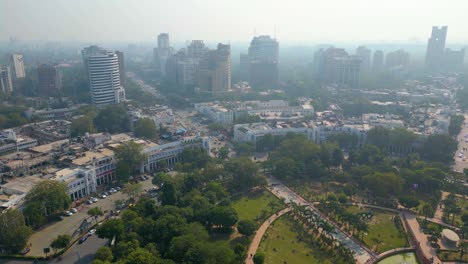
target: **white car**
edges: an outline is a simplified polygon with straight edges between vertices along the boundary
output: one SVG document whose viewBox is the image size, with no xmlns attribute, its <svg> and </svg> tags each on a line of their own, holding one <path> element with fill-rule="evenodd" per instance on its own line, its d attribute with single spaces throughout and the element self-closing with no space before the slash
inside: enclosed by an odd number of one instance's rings
<svg viewBox="0 0 468 264">
<path fill-rule="evenodd" d="M 79 211 L 75 208 L 71 208 L 70 210 L 72 213 L 76 213 Z"/>
<path fill-rule="evenodd" d="M 102 199 L 105 199 L 107 196 L 104 194 L 100 194 L 100 196 L 98 196 Z"/>
<path fill-rule="evenodd" d="M 93 197 L 91 197 L 90 200 L 94 203 L 95 203 L 99 200 L 97 198 Z"/>
<path fill-rule="evenodd" d="M 65 214 L 66 216 L 70 216 L 74 214 L 73 213 L 69 211 L 65 211 L 64 215 Z"/>
<path fill-rule="evenodd" d="M 91 229 L 88 233 L 88 235 L 93 235 L 96 231 L 96 229 Z"/>
</svg>

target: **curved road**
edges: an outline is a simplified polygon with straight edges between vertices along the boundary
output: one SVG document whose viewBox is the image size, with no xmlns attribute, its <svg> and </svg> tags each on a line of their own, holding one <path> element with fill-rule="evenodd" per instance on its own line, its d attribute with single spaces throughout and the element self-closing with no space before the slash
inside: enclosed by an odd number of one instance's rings
<svg viewBox="0 0 468 264">
<path fill-rule="evenodd" d="M 284 209 L 269 217 L 258 229 L 250 245 L 247 253 L 247 257 L 245 263 L 248 264 L 253 264 L 253 258 L 251 258 L 255 255 L 262 238 L 264 234 L 270 225 L 277 219 L 283 215 L 291 211 L 289 207 Z"/>
</svg>

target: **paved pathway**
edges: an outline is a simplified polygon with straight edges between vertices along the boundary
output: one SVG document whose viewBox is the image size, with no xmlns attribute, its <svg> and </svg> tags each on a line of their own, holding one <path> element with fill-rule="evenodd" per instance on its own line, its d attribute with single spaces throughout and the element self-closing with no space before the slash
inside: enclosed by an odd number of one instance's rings
<svg viewBox="0 0 468 264">
<path fill-rule="evenodd" d="M 421 249 L 423 255 L 428 259 L 434 258 L 434 262 L 432 263 L 442 263 L 438 257 L 437 256 L 436 248 L 435 250 L 430 244 L 430 242 L 427 235 L 423 233 L 418 221 L 417 222 L 417 217 L 414 213 L 406 211 L 402 211 L 401 213 L 403 219 L 407 218 L 406 219 L 412 234 L 413 234 L 415 239 L 418 243 L 418 245 L 413 245 L 417 248 L 419 246 Z"/>
<path fill-rule="evenodd" d="M 258 228 L 252 241 L 250 245 L 247 253 L 246 264 L 253 264 L 253 258 L 251 258 L 255 255 L 262 238 L 264 234 L 271 224 L 277 219 L 286 213 L 290 212 L 291 210 L 289 207 L 282 210 L 271 216 Z"/>
<path fill-rule="evenodd" d="M 370 260 L 374 259 L 378 256 L 375 253 L 366 248 L 362 245 L 354 240 L 351 236 L 342 231 L 331 221 L 310 203 L 309 203 L 302 197 L 287 187 L 277 180 L 272 178 L 267 178 L 270 190 L 273 194 L 281 199 L 284 199 L 286 203 L 295 203 L 299 205 L 305 205 L 311 210 L 316 213 L 317 217 L 321 218 L 336 227 L 332 235 L 334 239 L 338 241 L 353 252 L 355 257 L 356 263 L 366 263 Z"/>
</svg>

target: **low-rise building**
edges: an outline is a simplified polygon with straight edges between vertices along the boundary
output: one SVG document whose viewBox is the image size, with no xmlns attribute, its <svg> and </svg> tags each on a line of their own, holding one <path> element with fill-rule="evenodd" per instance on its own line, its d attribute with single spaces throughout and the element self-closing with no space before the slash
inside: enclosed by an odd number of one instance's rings
<svg viewBox="0 0 468 264">
<path fill-rule="evenodd" d="M 195 110 L 202 114 L 206 115 L 206 116 L 214 122 L 225 124 L 232 124 L 234 121 L 234 111 L 228 109 L 220 104 L 216 103 L 199 103 L 195 104 Z"/>
<path fill-rule="evenodd" d="M 10 153 L 27 149 L 37 146 L 37 140 L 31 138 L 23 135 L 18 135 L 11 129 L 5 129 L 7 130 L 0 131 L 0 155 L 3 154 Z"/>
<path fill-rule="evenodd" d="M 95 170 L 96 186 L 107 185 L 111 184 L 117 180 L 116 171 L 116 162 L 113 151 L 107 148 L 101 148 L 81 153 L 75 158 L 71 160 L 71 163 L 77 166 L 84 167 L 91 167 Z"/>
<path fill-rule="evenodd" d="M 33 108 L 30 108 L 24 112 L 26 117 L 29 121 L 34 120 L 43 120 L 60 119 L 64 119 L 73 116 L 73 114 L 82 106 L 78 105 L 77 105 L 65 108 L 51 109 L 43 109 L 37 110 Z"/>
<path fill-rule="evenodd" d="M 80 168 L 75 168 L 73 169 L 67 168 L 57 171 L 50 176 L 49 179 L 54 180 L 65 183 L 68 187 L 68 193 L 72 201 L 79 199 L 83 197 L 88 196 L 96 192 L 96 175 L 94 169 L 91 167 L 82 167 Z"/>
<path fill-rule="evenodd" d="M 39 144 L 45 144 L 56 141 L 64 139 L 70 138 L 70 130 L 71 122 L 66 120 L 51 120 L 47 121 L 25 125 L 20 128 L 21 133 L 37 140 Z"/>
</svg>

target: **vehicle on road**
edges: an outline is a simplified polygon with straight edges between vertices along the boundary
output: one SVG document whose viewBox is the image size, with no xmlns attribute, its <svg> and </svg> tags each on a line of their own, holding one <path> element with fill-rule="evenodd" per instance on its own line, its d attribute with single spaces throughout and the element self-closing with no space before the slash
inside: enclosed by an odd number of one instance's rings
<svg viewBox="0 0 468 264">
<path fill-rule="evenodd" d="M 64 214 L 64 215 L 68 216 L 72 216 L 73 214 L 73 213 L 69 211 L 65 211 Z"/>
<path fill-rule="evenodd" d="M 114 188 L 117 190 L 118 191 L 122 190 L 121 189 L 121 187 L 118 186 Z"/>
<path fill-rule="evenodd" d="M 105 199 L 107 196 L 105 194 L 101 194 L 98 196 L 102 199 Z"/>
<path fill-rule="evenodd" d="M 95 203 L 99 200 L 97 198 L 93 197 L 91 197 L 90 200 L 94 203 Z"/>
<path fill-rule="evenodd" d="M 87 240 L 88 236 L 88 235 L 89 234 L 83 236 L 83 238 L 82 236 L 78 242 L 80 244 L 81 244 Z"/>
<path fill-rule="evenodd" d="M 70 210 L 72 213 L 76 213 L 79 211 L 75 208 L 71 208 Z"/>
<path fill-rule="evenodd" d="M 90 205 L 91 204 L 94 202 L 90 199 L 89 198 L 86 202 L 86 204 Z"/>
<path fill-rule="evenodd" d="M 22 255 L 26 255 L 30 250 L 30 248 L 29 247 L 25 248 L 23 251 L 22 250 L 20 254 Z"/>
<path fill-rule="evenodd" d="M 89 234 L 90 236 L 94 234 L 96 231 L 96 229 L 92 229 L 88 232 L 88 236 Z"/>
</svg>

